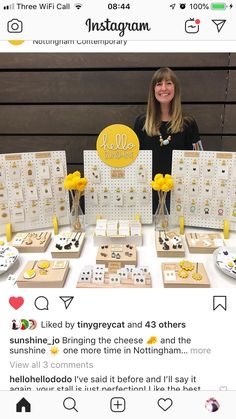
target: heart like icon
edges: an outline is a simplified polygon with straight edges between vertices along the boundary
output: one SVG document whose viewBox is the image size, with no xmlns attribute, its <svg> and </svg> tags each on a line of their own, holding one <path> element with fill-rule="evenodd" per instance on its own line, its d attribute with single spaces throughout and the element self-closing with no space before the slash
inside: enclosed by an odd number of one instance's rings
<svg viewBox="0 0 236 419">
<path fill-rule="evenodd" d="M 10 297 L 9 302 L 10 305 L 16 310 L 20 308 L 24 303 L 24 301 L 23 297 Z"/>
<path fill-rule="evenodd" d="M 157 402 L 158 406 L 164 411 L 167 411 L 173 404 L 173 403 L 172 399 L 168 398 L 164 399 L 165 398 L 160 398 Z"/>
</svg>

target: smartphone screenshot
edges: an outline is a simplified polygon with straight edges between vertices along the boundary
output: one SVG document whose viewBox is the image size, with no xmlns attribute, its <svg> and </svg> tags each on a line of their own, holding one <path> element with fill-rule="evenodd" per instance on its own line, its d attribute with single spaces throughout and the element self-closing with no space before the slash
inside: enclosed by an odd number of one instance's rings
<svg viewBox="0 0 236 419">
<path fill-rule="evenodd" d="M 93 417 L 139 419 L 146 417 L 196 419 L 213 418 L 234 419 L 235 375 L 236 252 L 236 0 L 222 2 L 122 1 L 78 1 L 3 0 L 0 6 L 0 324 L 1 328 L 0 363 L 0 415 L 5 419 L 55 417 L 60 418 L 79 417 L 85 419 Z"/>
</svg>

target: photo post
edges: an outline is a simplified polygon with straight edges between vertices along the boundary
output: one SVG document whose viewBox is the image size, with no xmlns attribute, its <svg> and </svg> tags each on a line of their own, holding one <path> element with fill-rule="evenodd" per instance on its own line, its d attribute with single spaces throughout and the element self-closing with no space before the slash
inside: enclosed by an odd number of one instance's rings
<svg viewBox="0 0 236 419">
<path fill-rule="evenodd" d="M 107 419 L 118 413 L 128 419 L 154 415 L 158 417 L 204 419 L 213 413 L 220 418 L 234 419 L 233 403 L 236 389 L 234 372 L 236 277 L 236 40 L 235 30 L 236 2 L 179 3 L 165 2 L 91 2 L 23 0 L 17 3 L 4 0 L 1 5 L 0 52 L 0 322 L 2 330 L 0 396 L 2 418 L 11 419 L 27 416 L 36 419 L 53 415 L 60 419 L 72 415 L 89 418 L 96 414 Z"/>
</svg>

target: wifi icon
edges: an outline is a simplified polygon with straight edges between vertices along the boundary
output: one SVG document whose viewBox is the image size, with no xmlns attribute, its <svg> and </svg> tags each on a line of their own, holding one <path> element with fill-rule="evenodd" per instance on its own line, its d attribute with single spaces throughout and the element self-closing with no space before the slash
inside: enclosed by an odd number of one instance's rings
<svg viewBox="0 0 236 419">
<path fill-rule="evenodd" d="M 82 7 L 82 4 L 78 3 L 76 3 L 75 6 L 78 10 Z"/>
</svg>

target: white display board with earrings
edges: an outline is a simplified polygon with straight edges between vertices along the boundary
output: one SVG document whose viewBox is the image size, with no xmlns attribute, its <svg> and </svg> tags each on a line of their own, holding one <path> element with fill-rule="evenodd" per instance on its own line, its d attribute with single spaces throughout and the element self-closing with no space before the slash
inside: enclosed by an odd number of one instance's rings
<svg viewBox="0 0 236 419">
<path fill-rule="evenodd" d="M 174 178 L 174 188 L 171 194 L 171 219 L 173 223 L 179 224 L 179 217 L 184 215 L 184 221 L 185 225 L 219 229 L 223 229 L 224 220 L 228 220 L 230 225 L 230 230 L 236 230 L 236 153 L 230 152 L 200 151 L 186 151 L 174 150 L 172 158 L 172 174 Z"/>
<path fill-rule="evenodd" d="M 21 231 L 52 226 L 52 219 L 55 214 L 58 219 L 59 225 L 64 225 L 69 224 L 69 213 L 70 209 L 68 192 L 64 189 L 63 184 L 64 178 L 67 174 L 66 157 L 65 151 L 45 151 L 47 152 L 7 154 L 0 154 L 0 233 L 5 232 L 5 227 L 9 222 L 12 226 L 12 231 Z"/>
<path fill-rule="evenodd" d="M 98 215 L 109 220 L 134 220 L 136 215 L 140 215 L 142 224 L 152 224 L 152 190 L 150 184 L 152 177 L 152 151 L 146 150 L 140 151 L 135 161 L 128 166 L 120 168 L 115 168 L 107 165 L 100 160 L 97 151 L 86 151 L 84 153 L 84 175 L 88 180 L 88 185 L 85 191 L 85 213 L 86 223 L 91 224 L 96 224 L 96 219 Z"/>
</svg>

